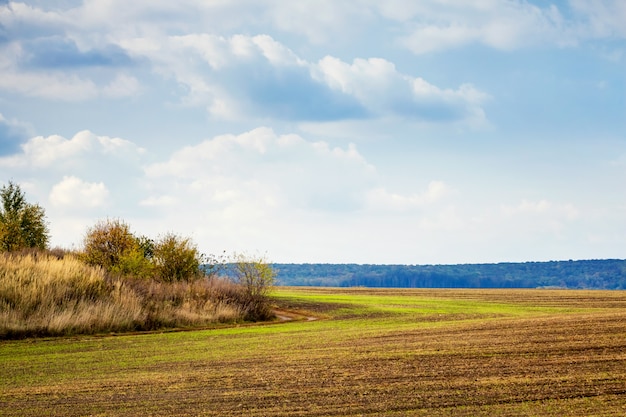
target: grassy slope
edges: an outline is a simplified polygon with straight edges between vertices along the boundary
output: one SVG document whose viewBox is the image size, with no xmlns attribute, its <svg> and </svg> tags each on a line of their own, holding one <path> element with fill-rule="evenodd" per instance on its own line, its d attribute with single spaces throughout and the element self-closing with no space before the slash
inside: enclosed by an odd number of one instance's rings
<svg viewBox="0 0 626 417">
<path fill-rule="evenodd" d="M 0 342 L 0 415 L 223 415 L 290 416 L 321 415 L 626 415 L 626 292 L 435 290 L 299 289 L 280 288 L 275 295 L 279 307 L 324 317 L 320 320 L 201 331 L 146 334 L 114 337 L 88 337 Z"/>
<path fill-rule="evenodd" d="M 180 282 L 168 283 L 145 279 L 113 276 L 106 273 L 100 268 L 87 265 L 75 256 L 67 255 L 61 259 L 43 252 L 27 254 L 0 254 L 0 339 L 22 338 L 32 336 L 54 336 L 103 333 L 178 327 L 211 326 L 219 323 L 241 321 L 245 315 L 238 298 L 245 292 L 235 285 L 223 280 L 200 280 L 190 283 Z"/>
</svg>

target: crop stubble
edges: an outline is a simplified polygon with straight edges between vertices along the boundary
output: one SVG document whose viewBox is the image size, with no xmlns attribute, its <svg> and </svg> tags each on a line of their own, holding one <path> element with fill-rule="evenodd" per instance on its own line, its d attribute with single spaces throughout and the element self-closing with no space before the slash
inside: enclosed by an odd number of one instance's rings
<svg viewBox="0 0 626 417">
<path fill-rule="evenodd" d="M 384 290 L 292 289 L 277 299 L 282 308 L 307 309 L 313 314 L 322 312 L 326 320 L 293 322 L 261 327 L 116 337 L 65 339 L 0 343 L 1 386 L 0 415 L 12 416 L 45 415 L 163 415 L 248 416 L 439 415 L 471 416 L 480 415 L 626 415 L 626 294 L 620 292 Z M 501 305 L 500 314 L 485 314 L 484 319 L 468 310 L 466 316 L 439 314 L 403 314 L 401 306 L 395 316 L 384 318 L 361 311 L 362 316 L 332 313 L 349 309 L 345 301 L 334 305 L 315 303 L 315 296 L 328 293 L 357 294 L 363 302 L 368 297 L 407 297 L 402 306 L 414 306 L 429 300 L 469 300 L 478 306 Z"/>
</svg>

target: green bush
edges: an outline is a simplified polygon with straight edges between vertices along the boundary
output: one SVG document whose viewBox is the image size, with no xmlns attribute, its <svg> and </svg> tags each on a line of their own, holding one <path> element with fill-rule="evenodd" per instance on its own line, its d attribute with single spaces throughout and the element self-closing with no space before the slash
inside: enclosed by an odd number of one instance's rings
<svg viewBox="0 0 626 417">
<path fill-rule="evenodd" d="M 203 276 L 202 265 L 203 257 L 191 239 L 181 237 L 170 232 L 156 242 L 146 236 L 136 237 L 130 230 L 129 225 L 120 220 L 108 220 L 97 222 L 98 223 L 87 231 L 84 241 L 83 257 L 87 264 L 102 266 L 105 270 L 118 274 L 146 278 L 152 278 L 165 282 L 191 281 Z"/>
<path fill-rule="evenodd" d="M 139 240 L 131 233 L 129 225 L 118 219 L 109 219 L 99 222 L 87 231 L 84 241 L 83 255 L 86 263 L 93 265 L 101 266 L 108 271 L 134 274 L 139 272 L 142 273 L 141 267 L 147 267 L 150 263 L 144 262 L 145 258 Z"/>
<path fill-rule="evenodd" d="M 166 282 L 187 281 L 192 281 L 204 275 L 201 269 L 202 261 L 202 256 L 193 242 L 188 238 L 184 238 L 171 233 L 169 233 L 164 236 L 154 245 L 152 262 L 154 263 L 156 276 L 161 280 Z"/>
</svg>

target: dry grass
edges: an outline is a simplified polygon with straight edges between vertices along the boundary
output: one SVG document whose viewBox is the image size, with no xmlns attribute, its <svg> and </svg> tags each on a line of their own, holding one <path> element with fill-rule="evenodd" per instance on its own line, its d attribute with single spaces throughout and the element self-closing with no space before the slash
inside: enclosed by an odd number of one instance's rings
<svg viewBox="0 0 626 417">
<path fill-rule="evenodd" d="M 0 338 L 17 338 L 22 337 L 119 332 L 135 330 L 149 330 L 167 327 L 201 326 L 213 323 L 242 320 L 243 314 L 236 302 L 221 295 L 228 283 L 203 280 L 192 283 L 180 283 L 168 284 L 147 280 L 111 277 L 100 268 L 89 266 L 72 256 L 56 256 L 40 253 L 0 255 Z"/>
</svg>

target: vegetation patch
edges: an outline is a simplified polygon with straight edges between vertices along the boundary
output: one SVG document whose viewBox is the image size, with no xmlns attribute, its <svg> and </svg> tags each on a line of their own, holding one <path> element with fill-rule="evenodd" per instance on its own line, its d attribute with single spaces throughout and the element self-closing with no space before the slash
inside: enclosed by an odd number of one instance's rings
<svg viewBox="0 0 626 417">
<path fill-rule="evenodd" d="M 333 416 L 360 415 L 395 416 L 537 416 L 624 415 L 626 403 L 626 294 L 622 292 L 530 290 L 400 290 L 277 288 L 271 293 L 277 308 L 299 307 L 311 313 L 320 312 L 321 319 L 289 321 L 273 325 L 243 325 L 209 330 L 117 336 L 89 336 L 0 342 L 0 403 L 5 416 L 151 415 L 252 416 Z M 386 317 L 373 317 L 371 311 L 386 310 Z M 353 304 L 353 314 L 346 313 Z"/>
<path fill-rule="evenodd" d="M 201 254 L 191 239 L 168 233 L 156 239 L 135 235 L 128 224 L 118 219 L 101 220 L 88 229 L 81 249 L 74 251 L 48 248 L 48 229 L 43 208 L 26 202 L 25 196 L 18 185 L 11 182 L 0 189 L 0 338 L 14 338 L 138 331 L 172 328 L 213 326 L 217 323 L 266 320 L 274 317 L 267 294 L 276 275 L 264 259 L 239 255 L 235 257 L 236 279 L 230 280 L 217 276 L 226 261 Z"/>
<path fill-rule="evenodd" d="M 114 276 L 106 273 L 102 268 L 89 266 L 72 255 L 61 258 L 45 253 L 9 254 L 0 256 L 0 338 L 12 338 L 150 330 L 168 327 L 196 326 L 241 320 L 242 316 L 239 305 L 223 295 L 240 291 L 234 284 L 215 279 L 190 282 L 167 283 L 136 278 Z"/>
</svg>

